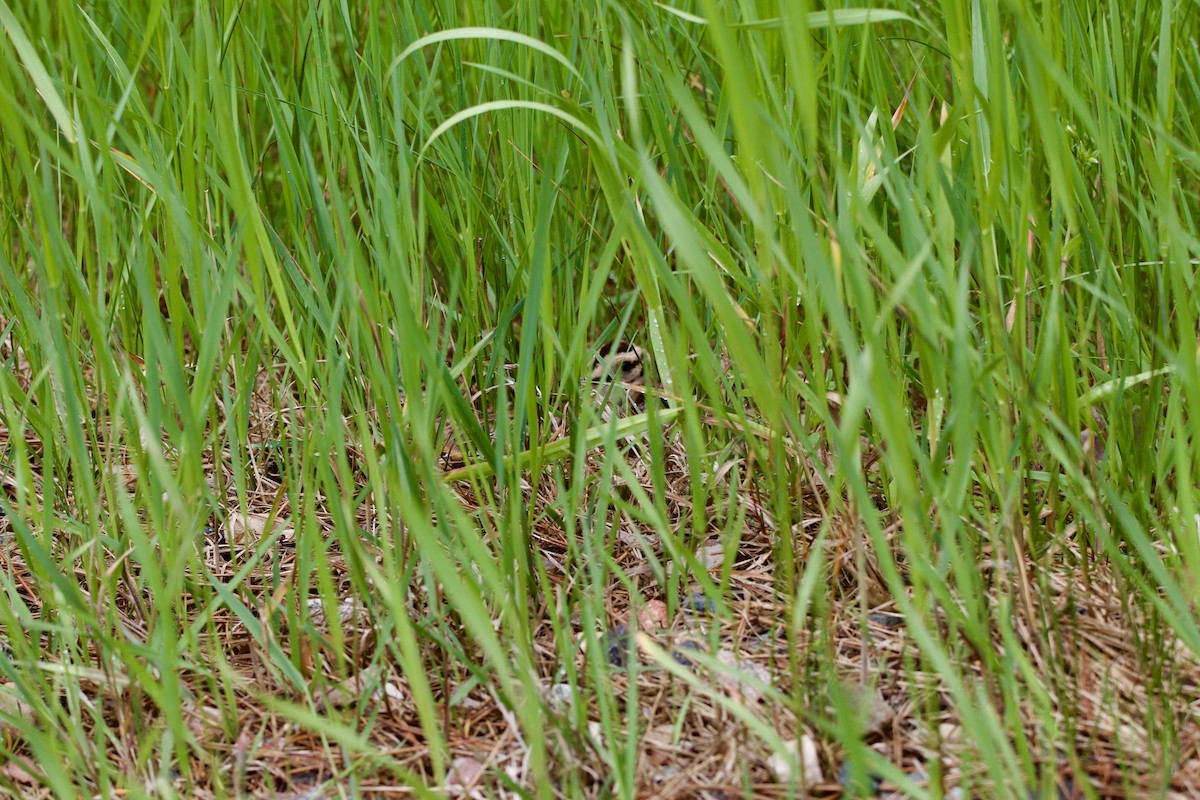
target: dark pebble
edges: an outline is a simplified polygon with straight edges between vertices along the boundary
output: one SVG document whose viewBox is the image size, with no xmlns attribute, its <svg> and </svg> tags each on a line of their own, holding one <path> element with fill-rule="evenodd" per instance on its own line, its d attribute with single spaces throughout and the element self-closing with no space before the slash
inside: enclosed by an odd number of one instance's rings
<svg viewBox="0 0 1200 800">
<path fill-rule="evenodd" d="M 682 666 L 687 667 L 693 667 L 693 662 L 679 651 L 682 650 L 689 650 L 695 652 L 702 651 L 701 645 L 697 642 L 691 641 L 684 641 L 679 643 L 678 647 L 679 649 L 672 652 L 672 656 L 675 661 Z"/>
<path fill-rule="evenodd" d="M 618 624 L 606 632 L 601 641 L 601 645 L 610 664 L 620 667 L 625 666 L 629 644 L 628 630 L 624 624 Z"/>
<path fill-rule="evenodd" d="M 224 526 L 219 526 L 206 525 L 203 532 L 205 539 L 213 543 L 222 548 L 227 546 L 229 542 Z"/>
<path fill-rule="evenodd" d="M 716 603 L 702 593 L 696 593 L 689 596 L 685 601 L 684 605 L 685 609 L 693 612 L 711 614 L 716 612 Z"/>
<path fill-rule="evenodd" d="M 866 777 L 865 786 L 863 785 L 862 776 L 854 774 L 849 763 L 844 762 L 838 774 L 837 781 L 844 791 L 844 797 L 874 797 L 878 795 L 882 781 L 881 777 L 873 774 Z"/>
</svg>

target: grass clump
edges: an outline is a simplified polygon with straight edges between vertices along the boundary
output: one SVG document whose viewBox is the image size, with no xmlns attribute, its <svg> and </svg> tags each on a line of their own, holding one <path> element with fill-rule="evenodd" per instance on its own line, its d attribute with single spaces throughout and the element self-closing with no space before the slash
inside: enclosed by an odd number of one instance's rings
<svg viewBox="0 0 1200 800">
<path fill-rule="evenodd" d="M 0 582 L 0 792 L 13 796 L 122 797 L 559 796 L 1167 797 L 1195 793 L 1200 640 L 1196 430 L 1200 163 L 1198 17 L 1178 2 L 1059 7 L 1024 0 L 863 5 L 680 3 L 295 3 L 12 5 L 0 0 Z"/>
</svg>

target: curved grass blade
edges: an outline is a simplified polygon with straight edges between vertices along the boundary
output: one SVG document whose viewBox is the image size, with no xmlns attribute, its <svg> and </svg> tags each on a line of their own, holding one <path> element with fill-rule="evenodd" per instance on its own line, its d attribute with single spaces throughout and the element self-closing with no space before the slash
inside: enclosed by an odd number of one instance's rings
<svg viewBox="0 0 1200 800">
<path fill-rule="evenodd" d="M 0 27 L 7 33 L 23 64 L 30 76 L 38 93 L 42 98 L 63 135 L 73 144 L 76 137 L 75 127 L 70 114 L 53 81 L 37 52 L 5 1 L 0 0 Z"/>
<path fill-rule="evenodd" d="M 543 112 L 559 119 L 586 134 L 593 145 L 599 141 L 599 136 L 580 119 L 554 106 L 542 102 L 519 100 L 499 100 L 481 103 L 459 111 L 438 125 L 430 135 L 420 151 L 422 158 L 434 141 L 462 122 L 495 111 L 518 109 L 525 109 Z"/>
<path fill-rule="evenodd" d="M 413 42 L 392 61 L 385 74 L 385 80 L 391 77 L 392 72 L 405 60 L 414 53 L 430 45 L 449 41 L 469 40 L 504 41 L 528 47 L 551 58 L 563 66 L 577 78 L 582 80 L 582 76 L 572 62 L 561 53 L 544 42 L 531 36 L 501 29 L 485 27 L 467 27 L 442 31 L 425 36 Z"/>
<path fill-rule="evenodd" d="M 808 13 L 807 26 L 811 30 L 833 27 L 834 28 L 903 21 L 921 24 L 918 20 L 902 12 L 888 9 L 869 8 L 865 9 L 833 9 Z M 762 30 L 778 29 L 781 25 L 781 17 L 768 18 L 728 24 L 728 28 L 737 29 Z M 705 25 L 711 23 L 707 18 L 672 7 L 662 3 L 655 3 L 656 6 L 673 15 L 688 22 Z"/>
</svg>

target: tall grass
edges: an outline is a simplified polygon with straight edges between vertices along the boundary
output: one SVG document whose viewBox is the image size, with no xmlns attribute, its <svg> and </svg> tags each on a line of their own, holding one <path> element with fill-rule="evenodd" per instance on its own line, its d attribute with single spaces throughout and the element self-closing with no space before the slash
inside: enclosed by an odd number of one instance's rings
<svg viewBox="0 0 1200 800">
<path fill-rule="evenodd" d="M 952 717 L 963 738 L 953 783 L 989 796 L 1021 796 L 1065 765 L 1085 775 L 1085 694 L 1135 715 L 1148 740 L 1122 746 L 1162 758 L 1149 780 L 1131 752 L 1123 771 L 1129 785 L 1166 794 L 1197 711 L 1183 675 L 1199 651 L 1196 433 L 1200 161 L 1200 14 L 1190 1 L 1065 4 L 988 0 L 823 9 L 812 3 L 397 3 L 0 3 L 0 410 L 1 530 L 7 537 L 0 626 L 3 637 L 5 791 L 75 796 L 232 796 L 272 790 L 248 783 L 247 754 L 281 747 L 351 796 L 384 782 L 443 786 L 478 702 L 493 702 L 520 767 L 489 771 L 490 787 L 541 797 L 642 794 L 648 680 L 664 675 L 719 709 L 742 743 L 742 792 L 762 784 L 764 759 L 808 729 L 825 754 L 923 797 L 948 789 L 935 758 L 922 779 L 869 746 L 841 686 L 842 627 L 885 600 L 901 611 L 912 647 L 898 679 L 911 681 L 910 732 Z M 660 595 L 671 617 L 696 589 L 730 622 L 743 556 L 762 541 L 775 625 L 787 642 L 760 706 L 726 697 L 648 643 L 621 668 L 603 659 L 606 629 Z M 1116 687 L 1082 687 L 1072 662 L 1075 622 L 1057 595 L 1064 573 L 1073 591 L 1115 592 L 1148 703 L 1132 712 Z M 403 685 L 404 712 L 362 687 L 358 702 L 333 710 L 322 693 L 371 666 Z M 632 394 L 602 355 L 637 344 L 646 383 Z M 550 683 L 568 684 L 577 702 L 559 711 L 544 696 Z M 350 596 L 370 623 L 332 612 Z M 630 551 L 647 565 L 631 577 Z"/>
</svg>

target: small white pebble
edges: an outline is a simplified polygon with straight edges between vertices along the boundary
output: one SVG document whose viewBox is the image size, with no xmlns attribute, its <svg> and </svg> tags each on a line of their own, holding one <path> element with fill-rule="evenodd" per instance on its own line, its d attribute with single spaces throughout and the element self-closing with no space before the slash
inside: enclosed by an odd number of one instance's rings
<svg viewBox="0 0 1200 800">
<path fill-rule="evenodd" d="M 562 683 L 557 683 L 546 688 L 543 694 L 547 701 L 554 710 L 560 712 L 570 708 L 574 704 L 575 693 L 570 684 Z"/>
<path fill-rule="evenodd" d="M 768 766 L 780 783 L 791 783 L 795 780 L 801 780 L 804 788 L 808 788 L 824 782 L 824 776 L 820 763 L 815 742 L 811 736 L 804 734 L 798 744 L 795 739 L 784 742 L 786 753 L 773 753 L 768 760 Z M 795 775 L 795 765 L 799 762 L 800 774 Z"/>
</svg>

